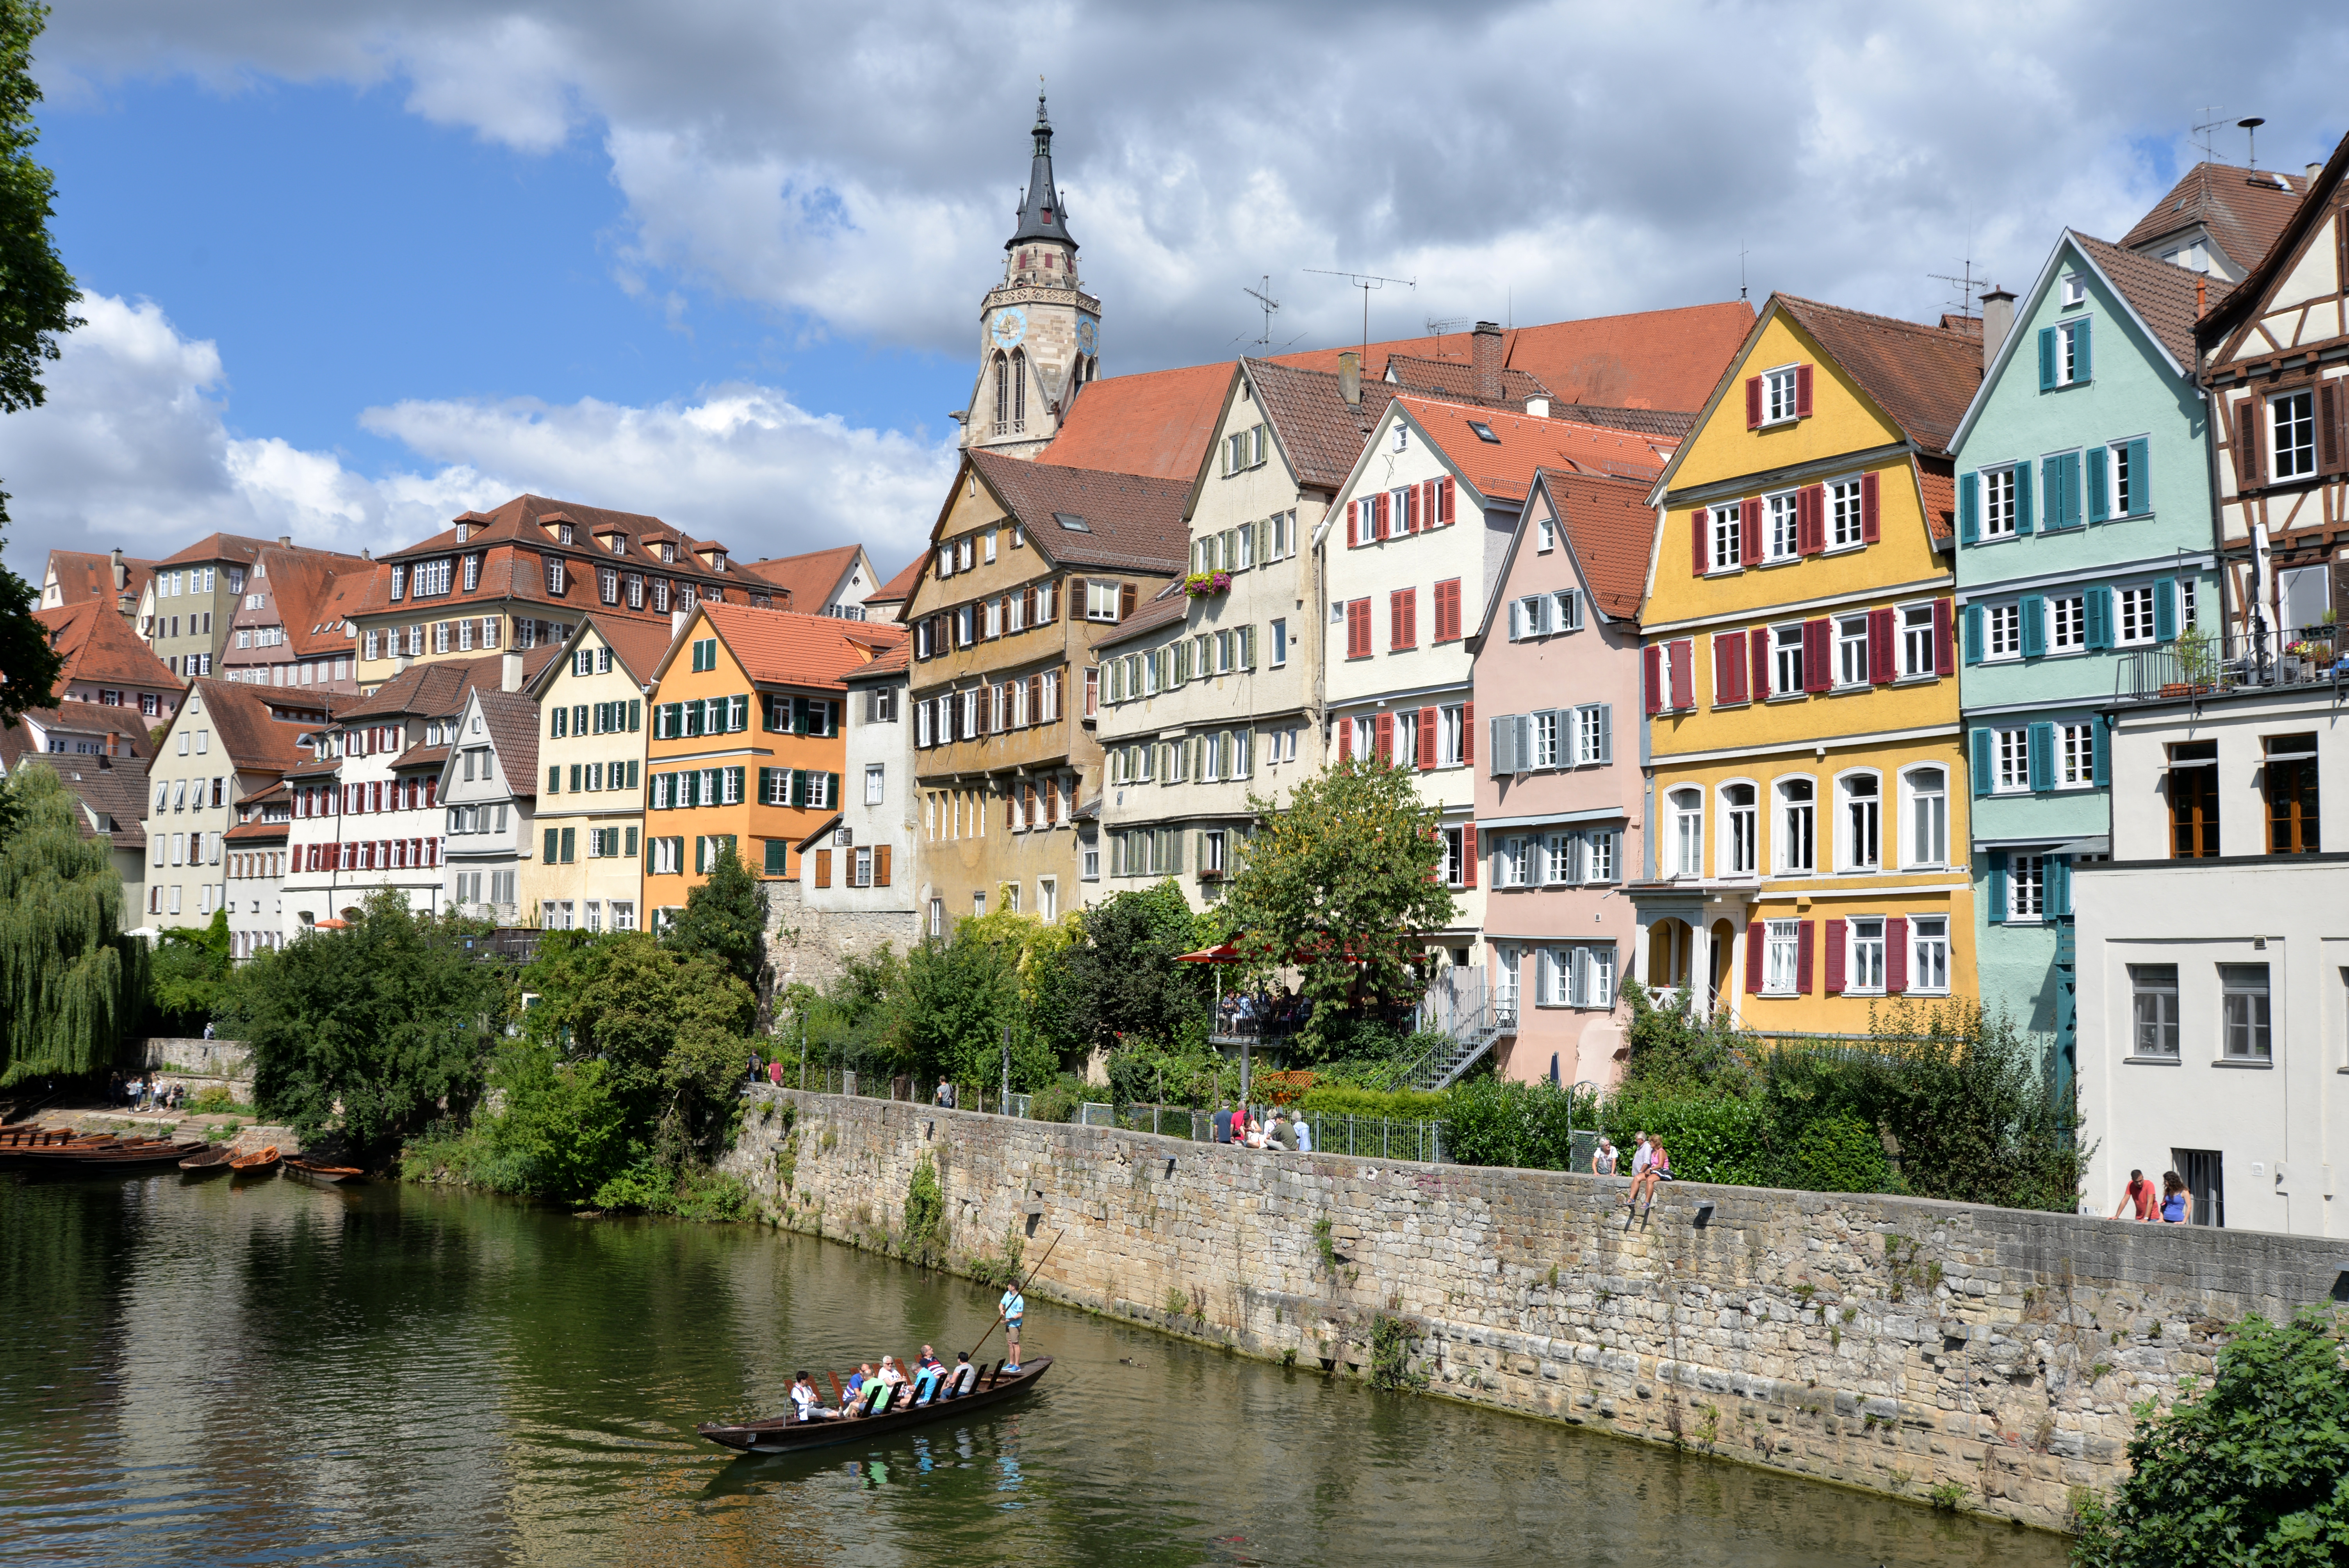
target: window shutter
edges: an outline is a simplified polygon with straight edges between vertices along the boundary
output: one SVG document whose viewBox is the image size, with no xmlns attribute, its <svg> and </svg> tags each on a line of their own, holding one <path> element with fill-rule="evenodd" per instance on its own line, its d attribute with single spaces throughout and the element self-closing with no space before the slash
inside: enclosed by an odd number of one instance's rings
<svg viewBox="0 0 2349 1568">
<path fill-rule="evenodd" d="M 2085 483 L 2088 521 L 2102 522 L 2108 519 L 2108 453 L 2103 446 L 2088 449 L 2085 457 Z"/>
<path fill-rule="evenodd" d="M 1454 520 L 1454 483 L 1452 476 L 1446 475 L 1439 480 L 1441 510 L 1440 523 L 1449 526 Z"/>
<path fill-rule="evenodd" d="M 1814 366 L 1807 362 L 1797 366 L 1795 372 L 1795 414 L 1798 418 L 1810 418 L 1813 411 Z"/>
<path fill-rule="evenodd" d="M 1878 473 L 1871 471 L 1863 474 L 1861 480 L 1861 538 L 1864 543 L 1878 542 L 1880 536 L 1879 494 L 1880 490 Z"/>
<path fill-rule="evenodd" d="M 1436 767 L 1436 730 L 1438 720 L 1438 710 L 1433 707 L 1423 707 L 1418 711 L 1414 730 L 1416 738 L 1416 764 L 1422 770 L 1430 770 Z"/>
<path fill-rule="evenodd" d="M 2045 889 L 2044 910 L 2049 918 L 2066 917 L 2072 913 L 2070 899 L 2070 878 L 2071 863 L 2069 856 L 2054 856 L 2044 862 Z"/>
<path fill-rule="evenodd" d="M 1353 722 L 1350 717 L 1340 717 L 1335 720 L 1337 730 L 1337 754 L 1340 761 L 1350 760 L 1352 756 L 1352 735 Z"/>
<path fill-rule="evenodd" d="M 1797 940 L 1796 983 L 1795 989 L 1798 994 L 1807 995 L 1811 992 L 1814 955 L 1815 921 L 1804 920 L 1798 923 Z"/>
<path fill-rule="evenodd" d="M 2040 390 L 2044 393 L 2055 388 L 2058 361 L 2057 328 L 2053 327 L 2041 328 L 2037 335 Z"/>
<path fill-rule="evenodd" d="M 2089 382 L 2093 377 L 2092 349 L 2093 316 L 2082 316 L 2074 325 L 2074 379 L 2075 384 Z"/>
<path fill-rule="evenodd" d="M 1477 830 L 1474 821 L 1463 825 L 1463 885 L 1469 888 L 1476 887 L 1478 879 L 1478 861 Z"/>
<path fill-rule="evenodd" d="M 2047 792 L 2054 788 L 2054 725 L 2048 722 L 2033 722 L 2028 726 L 2026 742 L 2028 783 L 2033 792 Z"/>
<path fill-rule="evenodd" d="M 1043 723 L 1044 716 L 1043 691 L 1043 676 L 1040 673 L 1030 675 L 1028 678 L 1028 719 L 1030 724 Z"/>
<path fill-rule="evenodd" d="M 1871 684 L 1878 686 L 1889 685 L 1897 674 L 1895 650 L 1895 612 L 1889 608 L 1870 610 L 1868 619 L 1869 670 Z"/>
<path fill-rule="evenodd" d="M 1839 995 L 1846 989 L 1846 955 L 1847 921 L 1838 918 L 1824 921 L 1826 941 L 1825 964 L 1825 993 L 1830 995 Z"/>
<path fill-rule="evenodd" d="M 1184 869 L 1183 841 L 1184 837 L 1180 830 L 1168 830 L 1165 836 L 1167 847 L 1168 864 L 1165 869 L 1179 874 Z"/>
<path fill-rule="evenodd" d="M 1759 994 L 1764 986 L 1764 964 L 1765 935 L 1764 924 L 1758 921 L 1749 921 L 1745 927 L 1744 986 L 1748 997 Z"/>
<path fill-rule="evenodd" d="M 2022 654 L 2026 658 L 2036 658 L 2044 655 L 2045 649 L 2045 622 L 2044 599 L 2036 596 L 2026 596 L 2019 602 Z"/>
<path fill-rule="evenodd" d="M 1886 965 L 1886 992 L 1895 995 L 1906 991 L 1908 984 L 1908 923 L 1904 917 L 1891 916 L 1887 919 L 1885 926 Z"/>
<path fill-rule="evenodd" d="M 1968 665 L 1981 665 L 1984 656 L 1984 608 L 1980 605 L 1969 605 L 1965 612 L 1965 660 Z"/>
<path fill-rule="evenodd" d="M 2070 453 L 2063 456 L 2059 460 L 2064 499 L 2062 522 L 2066 528 L 2081 526 L 2084 519 L 2081 454 Z"/>
<path fill-rule="evenodd" d="M 1744 665 L 1744 653 L 1741 633 L 1714 633 L 1712 641 L 1714 665 L 1713 676 L 1713 700 L 1716 707 L 1739 702 L 1742 698 L 1736 688 Z"/>
<path fill-rule="evenodd" d="M 1826 618 L 1818 618 L 1803 622 L 1804 669 L 1804 686 L 1806 692 L 1816 693 L 1829 690 L 1832 685 L 1831 653 L 1831 624 Z"/>
<path fill-rule="evenodd" d="M 1130 618 L 1133 614 L 1137 600 L 1137 584 L 1128 582 L 1120 584 L 1118 617 L 1121 622 Z"/>
<path fill-rule="evenodd" d="M 1824 503 L 1824 486 L 1815 485 L 1804 488 L 1799 493 L 1801 510 L 1798 513 L 1798 528 L 1801 553 L 1816 555 L 1825 550 Z"/>
<path fill-rule="evenodd" d="M 1748 429 L 1757 429 L 1762 423 L 1763 407 L 1763 378 L 1757 375 L 1747 377 L 1745 385 L 1746 421 Z"/>
<path fill-rule="evenodd" d="M 2177 636 L 2178 607 L 2178 591 L 2176 579 L 2164 578 L 2157 581 L 2154 585 L 2155 634 L 2157 641 L 2169 642 Z"/>
<path fill-rule="evenodd" d="M 1769 636 L 1766 628 L 1758 627 L 1748 631 L 1747 637 L 1751 665 L 1750 700 L 1762 703 L 1770 696 Z"/>
<path fill-rule="evenodd" d="M 1985 797 L 1992 793 L 1993 779 L 1992 767 L 1992 735 L 1989 729 L 1977 727 L 1971 731 L 1970 744 L 1970 770 L 1971 774 L 1971 793 L 1976 798 Z"/>
<path fill-rule="evenodd" d="M 1611 763 L 1611 704 L 1601 704 L 1597 707 L 1599 755 L 1597 760 L 1601 763 Z"/>
<path fill-rule="evenodd" d="M 1709 568 L 1708 533 L 1710 514 L 1707 509 L 1700 507 L 1692 510 L 1690 515 L 1692 552 L 1692 571 L 1695 575 L 1703 576 Z"/>
<path fill-rule="evenodd" d="M 1758 497 L 1748 497 L 1741 503 L 1740 515 L 1741 535 L 1741 560 L 1748 565 L 1759 562 L 1762 553 L 1762 502 Z"/>
<path fill-rule="evenodd" d="M 1390 515 L 1389 494 L 1381 490 L 1371 500 L 1373 516 L 1371 531 L 1373 539 L 1383 540 L 1390 536 Z"/>
<path fill-rule="evenodd" d="M 791 774 L 789 805 L 795 809 L 807 806 L 807 775 L 804 770 L 793 769 Z"/>
<path fill-rule="evenodd" d="M 1517 771 L 1514 745 L 1514 717 L 1503 715 L 1491 717 L 1490 764 L 1493 777 L 1505 779 Z"/>
<path fill-rule="evenodd" d="M 1382 764 L 1391 764 L 1393 759 L 1393 717 L 1391 713 L 1380 712 L 1374 717 L 1374 743 L 1376 758 Z"/>
<path fill-rule="evenodd" d="M 559 845 L 559 831 L 552 827 L 544 830 L 543 850 L 542 858 L 543 863 L 551 864 L 556 863 Z"/>
<path fill-rule="evenodd" d="M 1970 472 L 1961 476 L 1959 486 L 1960 537 L 1962 544 L 1972 544 L 1978 542 L 1980 527 L 1980 476 L 1978 472 Z"/>
<path fill-rule="evenodd" d="M 1662 650 L 1660 645 L 1651 644 L 1642 649 L 1643 696 L 1646 714 L 1652 716 L 1661 711 L 1663 705 Z"/>
<path fill-rule="evenodd" d="M 1689 638 L 1676 639 L 1668 645 L 1671 704 L 1676 710 L 1686 710 L 1694 707 L 1692 686 L 1693 640 Z"/>
<path fill-rule="evenodd" d="M 838 809 L 842 802 L 839 774 L 827 774 L 828 784 L 827 805 L 833 809 Z"/>
<path fill-rule="evenodd" d="M 760 803 L 767 803 L 771 799 L 772 793 L 771 784 L 771 778 L 774 771 L 771 768 L 762 767 L 758 769 L 758 792 L 757 799 Z"/>
<path fill-rule="evenodd" d="M 2091 721 L 2090 737 L 2093 748 L 2093 783 L 2101 787 L 2110 785 L 2110 736 L 2104 725 Z"/>
<path fill-rule="evenodd" d="M 1955 666 L 1953 645 L 1953 602 L 1945 598 L 1932 601 L 1934 672 L 1938 676 L 1952 674 Z"/>
<path fill-rule="evenodd" d="M 2145 438 L 2129 441 L 2127 446 L 2129 480 L 2130 517 L 2147 515 L 2151 511 L 2149 461 L 2149 444 Z"/>
<path fill-rule="evenodd" d="M 2261 476 L 2259 422 L 2261 407 L 2261 399 L 2255 395 L 2238 403 L 2235 449 L 2237 460 L 2239 490 L 2249 490 L 2258 486 Z"/>
<path fill-rule="evenodd" d="M 2316 391 L 2315 409 L 2319 471 L 2327 474 L 2338 473 L 2343 469 L 2342 442 L 2340 437 L 2340 382 L 2330 380 L 2319 383 Z M 2134 443 L 2132 443 L 2132 476 L 2135 474 Z"/>
<path fill-rule="evenodd" d="M 1371 635 L 1370 601 L 1363 599 L 1349 602 L 1347 606 L 1348 626 L 1348 657 L 1367 657 L 1371 653 Z"/>
<path fill-rule="evenodd" d="M 1473 741 L 1475 713 L 1475 705 L 1472 702 L 1464 706 L 1462 728 L 1463 763 L 1473 765 L 1475 760 Z"/>
<path fill-rule="evenodd" d="M 1990 906 L 1987 912 L 1987 923 L 2005 924 L 2008 906 L 2008 854 L 2002 851 L 1990 851 L 1989 892 Z"/>
<path fill-rule="evenodd" d="M 2092 649 L 2106 649 L 2112 645 L 2112 599 L 2110 587 L 2098 585 L 2087 588 L 2084 593 L 2085 628 L 2088 647 Z"/>
</svg>

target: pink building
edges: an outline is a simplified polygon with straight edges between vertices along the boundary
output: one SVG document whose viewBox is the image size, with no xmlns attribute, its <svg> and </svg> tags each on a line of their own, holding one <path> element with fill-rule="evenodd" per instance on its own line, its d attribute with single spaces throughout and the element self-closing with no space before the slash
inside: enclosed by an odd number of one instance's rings
<svg viewBox="0 0 2349 1568">
<path fill-rule="evenodd" d="M 1637 922 L 1622 886 L 1639 874 L 1643 857 L 1640 610 L 1656 521 L 1644 480 L 1540 469 L 1498 573 L 1479 634 L 1473 638 L 1475 710 L 1486 720 L 1488 751 L 1475 779 L 1476 835 L 1487 861 L 1485 934 L 1495 998 L 1516 1027 L 1495 1048 L 1497 1070 L 1506 1077 L 1611 1087 L 1620 1078 L 1630 1016 L 1619 987 L 1633 950 Z"/>
</svg>

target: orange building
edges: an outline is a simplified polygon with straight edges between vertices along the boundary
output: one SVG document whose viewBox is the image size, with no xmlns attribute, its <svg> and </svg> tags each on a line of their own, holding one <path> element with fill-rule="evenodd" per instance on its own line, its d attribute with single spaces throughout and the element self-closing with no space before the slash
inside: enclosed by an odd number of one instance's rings
<svg viewBox="0 0 2349 1568">
<path fill-rule="evenodd" d="M 899 626 L 705 602 L 698 605 L 652 676 L 647 741 L 644 903 L 657 926 L 704 880 L 726 844 L 761 879 L 780 881 L 798 876 L 791 850 L 837 812 L 844 767 L 845 676 L 905 642 Z"/>
</svg>

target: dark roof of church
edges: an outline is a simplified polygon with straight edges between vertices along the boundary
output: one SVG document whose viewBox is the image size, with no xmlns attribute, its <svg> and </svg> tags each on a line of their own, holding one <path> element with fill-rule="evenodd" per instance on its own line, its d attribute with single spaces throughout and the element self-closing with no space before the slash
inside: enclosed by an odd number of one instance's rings
<svg viewBox="0 0 2349 1568">
<path fill-rule="evenodd" d="M 1066 215 L 1054 187 L 1050 151 L 1053 132 L 1046 110 L 1044 95 L 1040 88 L 1036 122 L 1031 131 L 1034 139 L 1030 178 L 1015 232 L 1004 245 L 1007 251 L 1025 241 L 1051 240 L 1063 242 L 1075 249 L 1077 243 L 1067 231 Z"/>
</svg>

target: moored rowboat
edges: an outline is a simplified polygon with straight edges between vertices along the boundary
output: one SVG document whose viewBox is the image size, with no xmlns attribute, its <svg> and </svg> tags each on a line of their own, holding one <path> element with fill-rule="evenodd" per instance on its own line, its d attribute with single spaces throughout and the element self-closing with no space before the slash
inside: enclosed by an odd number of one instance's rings
<svg viewBox="0 0 2349 1568">
<path fill-rule="evenodd" d="M 702 1424 L 697 1430 L 711 1441 L 740 1451 L 764 1454 L 782 1454 L 845 1443 L 879 1439 L 905 1429 L 950 1418 L 960 1418 L 1014 1398 L 1034 1386 L 1051 1364 L 1052 1357 L 1038 1356 L 1025 1362 L 1019 1372 L 981 1378 L 971 1393 L 953 1399 L 934 1399 L 931 1403 L 875 1416 L 802 1421 L 794 1414 L 742 1424 Z"/>
<path fill-rule="evenodd" d="M 279 1150 L 272 1145 L 252 1152 L 233 1158 L 230 1163 L 237 1180 L 274 1172 L 280 1162 Z"/>
<path fill-rule="evenodd" d="M 180 1170 L 191 1175 L 215 1175 L 231 1170 L 234 1150 L 227 1144 L 216 1144 L 197 1154 L 180 1161 Z"/>
<path fill-rule="evenodd" d="M 286 1157 L 283 1163 L 288 1171 L 310 1179 L 329 1183 L 339 1183 L 362 1179 L 365 1173 L 358 1168 L 328 1166 Z"/>
</svg>

